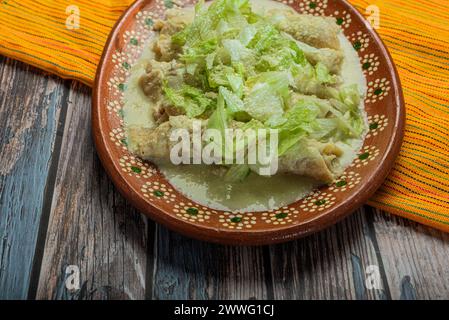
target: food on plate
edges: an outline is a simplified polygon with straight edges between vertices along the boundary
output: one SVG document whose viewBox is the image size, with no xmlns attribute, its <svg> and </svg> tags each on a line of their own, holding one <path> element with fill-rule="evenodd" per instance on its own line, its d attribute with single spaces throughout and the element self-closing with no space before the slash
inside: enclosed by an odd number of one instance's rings
<svg viewBox="0 0 449 320">
<path fill-rule="evenodd" d="M 366 123 L 363 101 L 366 85 L 357 55 L 333 18 L 311 16 L 299 14 L 289 7 L 273 1 L 216 0 L 206 4 L 201 1 L 194 7 L 167 10 L 166 19 L 156 21 L 154 25 L 155 34 L 147 44 L 142 56 L 131 70 L 124 96 L 124 117 L 128 146 L 131 152 L 142 158 L 156 163 L 174 187 L 199 203 L 223 210 L 267 210 L 287 204 L 304 196 L 315 186 L 335 181 L 352 161 L 362 145 L 366 131 Z M 170 152 L 176 143 L 169 138 L 178 129 L 194 130 L 194 123 L 198 123 L 201 134 L 208 129 L 215 129 L 221 132 L 228 128 L 277 130 L 278 171 L 271 177 L 260 176 L 257 165 L 245 164 L 199 165 L 176 166 L 170 163 Z"/>
</svg>

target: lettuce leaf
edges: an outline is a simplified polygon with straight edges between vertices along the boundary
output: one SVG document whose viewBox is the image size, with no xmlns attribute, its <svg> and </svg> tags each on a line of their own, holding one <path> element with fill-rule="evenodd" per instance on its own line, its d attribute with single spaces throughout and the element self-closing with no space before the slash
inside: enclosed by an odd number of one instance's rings
<svg viewBox="0 0 449 320">
<path fill-rule="evenodd" d="M 223 97 L 225 101 L 228 113 L 230 115 L 235 119 L 238 121 L 250 121 L 251 119 L 250 115 L 244 110 L 244 102 L 235 94 L 224 87 L 220 87 L 220 92 Z"/>
<path fill-rule="evenodd" d="M 221 86 L 226 87 L 232 90 L 234 94 L 236 94 L 238 98 L 242 98 L 244 87 L 244 80 L 240 74 L 236 72 L 234 68 L 229 66 L 223 65 L 217 65 L 210 69 L 208 73 L 208 84 L 210 88 L 217 88 Z"/>
<path fill-rule="evenodd" d="M 208 123 L 208 128 L 210 129 L 214 129 L 219 130 L 223 138 L 224 138 L 225 134 L 225 131 L 228 126 L 228 114 L 225 108 L 225 101 L 222 92 L 222 90 L 219 90 L 219 94 L 217 98 L 217 106 L 215 110 L 210 117 Z"/>
<path fill-rule="evenodd" d="M 211 88 L 218 88 L 221 86 L 230 86 L 229 79 L 229 75 L 234 75 L 235 73 L 234 69 L 232 67 L 225 65 L 217 65 L 210 70 L 208 74 L 208 83 Z"/>
<path fill-rule="evenodd" d="M 224 87 L 220 87 L 220 93 L 223 97 L 227 107 L 230 112 L 233 113 L 239 112 L 243 111 L 244 104 L 242 100 L 236 95 Z"/>
<path fill-rule="evenodd" d="M 243 94 L 244 85 L 244 81 L 241 75 L 228 73 L 230 74 L 226 74 L 226 77 L 228 81 L 229 85 L 233 91 L 237 96 L 237 97 L 241 98 Z"/>
<path fill-rule="evenodd" d="M 240 62 L 245 63 L 253 63 L 253 62 L 255 58 L 253 51 L 245 47 L 239 40 L 233 39 L 226 39 L 222 41 L 222 43 L 224 48 L 224 52 L 228 55 L 232 63 Z"/>
<path fill-rule="evenodd" d="M 212 38 L 205 41 L 199 42 L 197 46 L 185 48 L 184 52 L 179 59 L 187 64 L 193 64 L 191 63 L 201 64 L 205 64 L 206 60 L 205 59 L 210 55 L 215 53 L 217 46 L 217 38 Z"/>
<path fill-rule="evenodd" d="M 319 126 L 316 120 L 320 111 L 318 106 L 306 101 L 300 101 L 291 109 L 286 112 L 284 116 L 285 122 L 274 128 L 279 130 L 278 156 L 281 156 L 293 146 L 309 134 L 319 129 Z"/>
<path fill-rule="evenodd" d="M 262 122 L 271 122 L 281 117 L 284 112 L 284 106 L 290 95 L 289 88 L 291 81 L 291 76 L 289 72 L 281 71 L 279 72 L 269 72 L 261 73 L 258 75 L 247 80 L 246 85 L 250 91 L 246 96 L 244 100 L 244 110 L 253 118 Z"/>
<path fill-rule="evenodd" d="M 176 44 L 181 45 L 186 45 L 191 47 L 202 41 L 209 39 L 216 36 L 218 26 L 223 20 L 231 22 L 235 24 L 241 23 L 244 19 L 244 14 L 250 12 L 249 0 L 215 0 L 208 8 L 204 4 L 204 0 L 200 0 L 195 7 L 195 20 L 183 30 L 177 33 L 172 37 L 172 41 Z"/>
<path fill-rule="evenodd" d="M 272 117 L 282 115 L 283 111 L 283 101 L 281 97 L 271 90 L 270 86 L 265 83 L 260 83 L 254 87 L 252 91 L 247 95 L 244 101 L 244 110 L 253 118 L 262 122 L 266 122 Z"/>
<path fill-rule="evenodd" d="M 205 96 L 202 90 L 192 87 L 188 85 L 183 85 L 182 89 L 176 90 L 165 85 L 164 85 L 163 89 L 166 96 L 171 103 L 176 107 L 184 110 L 186 114 L 189 118 L 193 118 L 197 117 L 201 115 L 209 108 L 213 105 L 213 100 Z"/>
<path fill-rule="evenodd" d="M 257 28 L 252 24 L 250 24 L 245 27 L 244 27 L 240 33 L 238 38 L 240 42 L 241 42 L 243 46 L 247 47 L 257 33 Z"/>
<path fill-rule="evenodd" d="M 270 72 L 265 72 L 261 73 L 256 76 L 252 77 L 247 80 L 246 85 L 249 88 L 256 88 L 261 85 L 264 84 L 268 86 L 270 91 L 277 94 L 285 99 L 289 96 L 289 86 L 293 83 L 293 79 L 289 71 L 272 71 Z"/>
</svg>

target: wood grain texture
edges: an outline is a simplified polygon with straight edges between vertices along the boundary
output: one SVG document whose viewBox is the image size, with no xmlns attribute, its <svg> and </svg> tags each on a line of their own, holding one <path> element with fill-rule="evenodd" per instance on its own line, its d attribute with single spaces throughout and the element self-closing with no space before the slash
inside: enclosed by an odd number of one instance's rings
<svg viewBox="0 0 449 320">
<path fill-rule="evenodd" d="M 189 239 L 158 226 L 154 234 L 154 223 L 141 216 L 116 192 L 97 159 L 90 135 L 90 90 L 83 86 L 49 77 L 23 64 L 0 58 L 0 298 L 27 298 L 39 226 L 46 239 L 42 262 L 36 260 L 40 276 L 37 281 L 37 298 L 56 299 L 139 299 L 144 297 L 158 299 L 358 299 L 449 299 L 449 235 L 366 207 L 332 228 L 301 240 L 269 247 L 241 247 L 221 246 Z M 69 293 L 65 287 L 67 265 L 78 265 L 81 271 L 81 289 Z M 367 265 L 379 266 L 382 290 L 368 290 L 365 285 Z M 49 223 L 41 223 L 42 208 L 48 201 L 50 214 Z M 51 175 L 55 176 L 55 189 L 49 181 Z M 63 147 L 54 148 L 59 139 Z M 66 118 L 64 128 L 60 125 L 62 118 Z M 58 124 L 64 129 L 58 133 Z"/>
<path fill-rule="evenodd" d="M 423 226 L 417 223 L 376 210 L 373 216 L 373 223 L 379 245 L 380 255 L 384 263 L 386 275 L 390 288 L 392 299 L 449 299 L 449 234 Z"/>
<path fill-rule="evenodd" d="M 145 297 L 146 252 L 147 248 L 147 220 L 138 213 L 118 194 L 103 170 L 97 157 L 92 141 L 90 129 L 90 90 L 85 86 L 75 85 L 70 90 L 66 122 L 54 192 L 37 294 L 37 298 L 44 299 L 140 299 Z M 67 265 L 76 265 L 80 268 L 81 288 L 70 293 L 65 286 Z"/>
<path fill-rule="evenodd" d="M 264 263 L 264 247 L 242 247 L 217 245 L 190 239 L 170 231 L 158 225 L 156 243 L 152 298 L 157 299 L 266 299 L 270 297 L 267 279 L 266 275 L 271 276 Z"/>
<path fill-rule="evenodd" d="M 41 216 L 41 211 L 58 123 L 61 107 L 67 103 L 65 94 L 67 82 L 44 75 L 35 69 L 24 64 L 0 57 L 0 299 L 25 299 L 27 295 L 37 237 Z"/>
<path fill-rule="evenodd" d="M 376 243 L 367 221 L 365 209 L 361 208 L 348 218 L 334 226 L 324 231 L 300 240 L 270 247 L 272 278 L 275 299 L 387 299 L 389 295 L 388 285 L 380 276 L 381 286 L 377 289 L 368 289 L 365 284 L 367 276 L 366 269 L 369 265 L 382 265 L 376 254 Z"/>
</svg>

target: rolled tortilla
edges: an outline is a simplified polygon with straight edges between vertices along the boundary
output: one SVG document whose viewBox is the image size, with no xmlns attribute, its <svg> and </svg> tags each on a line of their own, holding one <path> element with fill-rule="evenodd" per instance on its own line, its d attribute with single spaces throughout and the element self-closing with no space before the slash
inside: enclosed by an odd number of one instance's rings
<svg viewBox="0 0 449 320">
<path fill-rule="evenodd" d="M 276 25 L 283 31 L 290 35 L 294 38 L 316 48 L 328 48 L 336 50 L 340 50 L 340 43 L 338 37 L 340 29 L 333 18 L 312 16 L 310 15 L 299 14 L 291 10 L 283 9 L 275 9 L 269 11 L 268 14 Z"/>
<path fill-rule="evenodd" d="M 279 172 L 290 173 L 305 176 L 307 176 L 326 183 L 330 183 L 336 179 L 341 173 L 341 168 L 338 159 L 338 157 L 342 155 L 342 151 L 338 147 L 331 143 L 321 143 L 315 140 L 309 139 L 304 139 L 279 158 Z"/>
<path fill-rule="evenodd" d="M 315 65 L 318 63 L 322 63 L 332 74 L 339 74 L 341 69 L 342 63 L 344 59 L 344 56 L 341 50 L 337 50 L 326 48 L 317 49 L 300 41 L 296 41 L 298 45 L 304 53 L 308 61 Z"/>
<path fill-rule="evenodd" d="M 321 143 L 312 139 L 304 139 L 279 158 L 278 172 L 290 173 L 313 178 L 326 183 L 332 182 L 341 172 L 338 159 L 343 153 L 338 147 L 331 143 Z M 132 127 L 128 129 L 128 146 L 131 152 L 144 159 L 149 160 L 162 160 L 169 161 L 170 157 L 170 150 L 176 142 L 170 142 L 170 136 L 174 129 L 185 128 L 191 131 L 192 127 L 192 120 L 185 116 L 176 116 L 167 121 L 155 128 L 142 128 Z M 205 130 L 208 121 L 203 121 L 201 130 Z"/>
<path fill-rule="evenodd" d="M 193 129 L 193 120 L 200 121 L 202 122 L 202 129 L 204 129 L 207 124 L 207 120 L 190 119 L 186 116 L 183 115 L 179 116 L 175 116 L 169 117 L 169 121 L 164 122 L 155 128 L 145 128 L 134 126 L 129 126 L 127 129 L 128 145 L 129 150 L 141 158 L 147 160 L 159 159 L 164 160 L 170 160 L 170 150 L 177 142 L 170 141 L 170 137 L 173 131 L 177 129 L 188 129 L 191 133 Z"/>
</svg>

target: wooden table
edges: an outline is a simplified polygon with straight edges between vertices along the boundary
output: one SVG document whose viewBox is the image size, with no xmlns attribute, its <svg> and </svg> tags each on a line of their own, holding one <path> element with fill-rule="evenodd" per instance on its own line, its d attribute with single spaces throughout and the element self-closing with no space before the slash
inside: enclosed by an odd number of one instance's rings
<svg viewBox="0 0 449 320">
<path fill-rule="evenodd" d="M 327 230 L 304 239 L 280 245 L 260 247 L 236 247 L 215 245 L 190 239 L 169 231 L 138 213 L 119 195 L 102 168 L 92 143 L 90 118 L 91 90 L 77 82 L 65 81 L 18 62 L 0 57 L 0 298 L 89 299 L 350 299 L 449 299 L 449 235 L 367 207 L 362 208 L 342 222 Z M 66 267 L 71 265 L 80 268 L 80 290 L 66 290 Z M 366 278 L 375 274 L 379 274 L 377 286 L 366 286 Z"/>
</svg>

